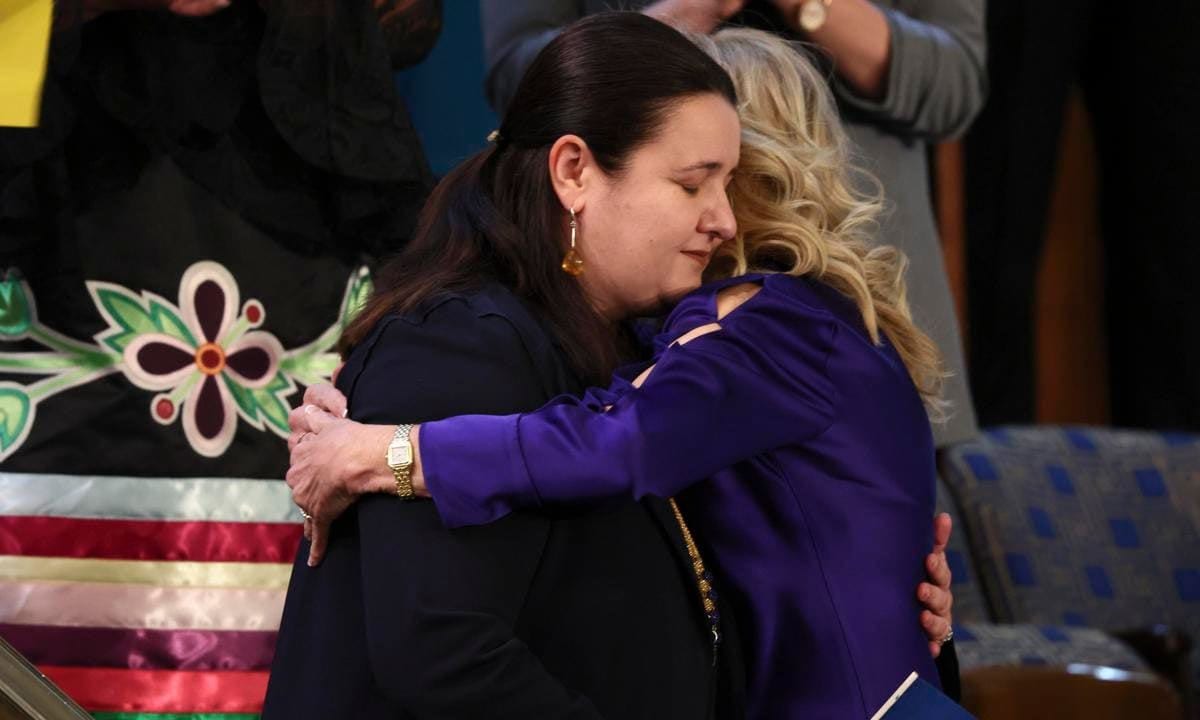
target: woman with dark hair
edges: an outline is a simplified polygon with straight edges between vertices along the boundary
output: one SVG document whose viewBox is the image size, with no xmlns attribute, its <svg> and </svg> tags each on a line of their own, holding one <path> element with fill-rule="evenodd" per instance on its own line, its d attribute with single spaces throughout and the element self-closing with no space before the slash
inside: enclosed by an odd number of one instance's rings
<svg viewBox="0 0 1200 720">
<path fill-rule="evenodd" d="M 697 535 L 685 532 L 702 601 L 715 639 L 729 617 L 717 608 L 709 562 L 742 634 L 747 684 L 747 714 L 753 718 L 871 716 L 912 670 L 939 682 L 926 644 L 945 635 L 944 620 L 923 634 L 912 589 L 920 580 L 933 506 L 933 444 L 924 405 L 937 414 L 941 373 L 936 346 L 913 324 L 905 299 L 903 256 L 872 241 L 880 200 L 853 192 L 845 136 L 819 71 L 779 39 L 759 31 L 727 31 L 704 44 L 735 77 L 744 130 L 736 180 L 703 129 L 717 122 L 718 107 L 679 107 L 656 142 L 635 151 L 615 182 L 557 154 L 576 140 L 556 140 L 546 161 L 557 202 L 569 218 L 557 252 L 565 255 L 563 279 L 577 280 L 597 312 L 613 321 L 670 299 L 683 280 L 697 283 L 711 256 L 714 281 L 679 301 L 656 341 L 655 363 L 621 370 L 608 388 L 559 399 L 537 412 L 509 416 L 477 415 L 402 426 L 363 426 L 299 410 L 293 422 L 318 434 L 296 439 L 289 479 L 297 503 L 315 516 L 314 534 L 352 498 L 363 491 L 432 495 L 444 522 L 452 528 L 495 521 L 518 508 L 666 497 L 678 521 L 693 520 Z M 664 147 L 693 141 L 708 148 L 712 157 L 667 173 L 655 159 Z M 673 243 L 681 206 L 701 210 L 688 242 Z M 389 376 L 401 393 L 422 392 L 427 379 L 401 372 Z M 520 139 L 525 126 L 519 112 L 506 118 L 500 136 Z M 736 239 L 719 214 L 728 212 L 727 190 L 741 220 Z M 380 459 L 389 444 L 410 457 Z M 501 144 L 491 157 L 517 152 Z"/>
<path fill-rule="evenodd" d="M 432 419 L 465 413 L 509 413 L 535 409 L 553 397 L 605 378 L 621 357 L 624 341 L 614 317 L 661 302 L 700 283 L 701 262 L 681 251 L 703 254 L 735 231 L 723 185 L 738 160 L 739 132 L 732 81 L 720 67 L 675 30 L 639 15 L 606 15 L 578 24 L 548 46 L 524 83 L 497 146 L 464 163 L 439 184 L 422 214 L 415 237 L 379 275 L 376 292 L 344 336 L 347 363 L 337 379 L 354 419 L 368 424 Z M 623 501 L 601 512 L 568 515 L 518 512 L 488 527 L 447 532 L 430 503 L 403 503 L 379 494 L 356 504 L 331 527 L 332 549 L 320 567 L 307 567 L 308 545 L 302 542 L 292 575 L 264 709 L 264 718 L 395 717 L 498 718 L 703 718 L 713 715 L 736 716 L 739 660 L 716 649 L 697 591 L 682 530 L 664 501 Z M 587 268 L 613 315 L 596 312 L 592 293 L 561 269 L 565 209 L 549 166 L 578 184 L 602 185 L 607 192 L 573 208 L 580 222 L 611 222 L 611 283 L 599 266 Z M 674 179 L 695 166 L 717 179 L 696 196 L 684 194 Z M 641 283 L 616 282 L 617 274 L 652 265 Z"/>
</svg>

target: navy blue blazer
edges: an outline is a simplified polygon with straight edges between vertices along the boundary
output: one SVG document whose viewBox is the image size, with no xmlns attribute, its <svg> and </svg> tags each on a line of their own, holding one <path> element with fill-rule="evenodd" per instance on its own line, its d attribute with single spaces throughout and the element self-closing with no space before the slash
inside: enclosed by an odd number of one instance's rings
<svg viewBox="0 0 1200 720">
<path fill-rule="evenodd" d="M 682 539 L 670 511 L 657 499 L 559 515 L 521 512 L 489 526 L 445 530 L 432 503 L 377 495 L 362 499 L 333 525 L 329 553 L 319 568 L 307 568 L 308 542 L 301 543 L 291 578 L 263 714 L 265 720 L 311 718 L 623 718 L 740 718 L 741 666 L 734 628 L 728 627 L 716 658 Z M 556 395 L 582 389 L 547 332 L 512 293 L 493 283 L 473 292 L 442 296 L 416 312 L 386 317 L 348 359 L 337 384 L 349 399 L 350 418 L 369 423 L 421 422 L 464 413 L 504 414 L 535 409 Z"/>
</svg>

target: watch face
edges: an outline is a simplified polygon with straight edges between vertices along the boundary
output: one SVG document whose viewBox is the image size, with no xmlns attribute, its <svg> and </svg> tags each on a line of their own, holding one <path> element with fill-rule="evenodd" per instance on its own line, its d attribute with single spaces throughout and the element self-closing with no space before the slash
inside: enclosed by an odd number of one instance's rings
<svg viewBox="0 0 1200 720">
<path fill-rule="evenodd" d="M 806 0 L 802 3 L 799 20 L 801 27 L 807 32 L 813 32 L 819 29 L 825 23 L 827 16 L 827 10 L 825 4 L 820 0 Z"/>
<path fill-rule="evenodd" d="M 411 445 L 407 444 L 398 444 L 389 446 L 388 451 L 388 466 L 403 466 L 411 464 L 412 460 L 412 454 Z"/>
</svg>

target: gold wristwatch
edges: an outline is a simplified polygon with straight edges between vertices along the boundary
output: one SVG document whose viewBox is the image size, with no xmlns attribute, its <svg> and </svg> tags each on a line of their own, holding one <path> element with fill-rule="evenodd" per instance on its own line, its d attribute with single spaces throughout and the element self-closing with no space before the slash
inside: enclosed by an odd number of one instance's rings
<svg viewBox="0 0 1200 720">
<path fill-rule="evenodd" d="M 798 7 L 796 20 L 798 25 L 807 33 L 811 33 L 820 29 L 826 22 L 828 15 L 828 9 L 832 4 L 833 0 L 802 0 Z"/>
<path fill-rule="evenodd" d="M 396 481 L 396 494 L 403 499 L 411 499 L 415 497 L 411 479 L 413 460 L 413 452 L 410 435 L 414 425 L 410 424 L 398 425 L 388 448 L 385 457 L 386 463 L 392 471 Z"/>
</svg>

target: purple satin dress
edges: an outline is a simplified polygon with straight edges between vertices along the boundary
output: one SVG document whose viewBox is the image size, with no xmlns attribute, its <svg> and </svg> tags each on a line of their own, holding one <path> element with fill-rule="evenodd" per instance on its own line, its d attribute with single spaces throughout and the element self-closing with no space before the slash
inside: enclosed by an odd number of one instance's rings
<svg viewBox="0 0 1200 720">
<path fill-rule="evenodd" d="M 463 416 L 422 425 L 420 440 L 425 480 L 448 527 L 487 523 L 519 507 L 599 501 L 615 497 L 676 496 L 706 560 L 734 611 L 746 658 L 748 718 L 870 718 L 912 670 L 938 687 L 938 676 L 921 627 L 915 589 L 925 576 L 923 561 L 932 545 L 935 469 L 933 440 L 923 404 L 893 346 L 872 344 L 851 301 L 812 280 L 781 275 L 739 277 L 705 286 L 683 299 L 665 323 L 653 373 L 639 389 L 619 377 L 608 390 L 592 390 L 582 399 L 562 397 L 534 413 L 508 416 Z M 722 329 L 680 345 L 667 342 L 716 319 L 716 293 L 723 287 L 748 280 L 762 282 L 762 290 L 720 321 Z"/>
</svg>

